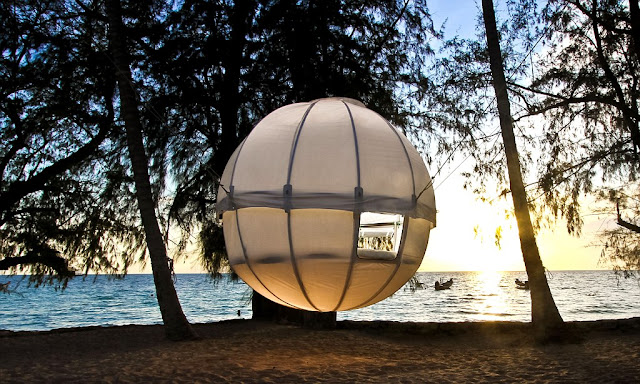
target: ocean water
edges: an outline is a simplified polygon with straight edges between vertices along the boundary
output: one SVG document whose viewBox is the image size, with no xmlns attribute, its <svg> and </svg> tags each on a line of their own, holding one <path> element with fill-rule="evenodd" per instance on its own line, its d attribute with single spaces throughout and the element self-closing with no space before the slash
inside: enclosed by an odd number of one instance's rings
<svg viewBox="0 0 640 384">
<path fill-rule="evenodd" d="M 0 329 L 17 331 L 26 330 L 46 330 L 58 328 L 136 324 L 161 324 L 161 319 L 151 275 L 129 275 L 120 281 L 103 276 L 73 279 L 64 291 L 56 290 L 51 287 L 32 288 L 18 276 L 0 276 L 0 283 L 9 281 L 13 293 L 0 295 Z M 416 275 L 425 287 L 414 291 L 405 286 L 388 299 L 366 308 L 338 313 L 338 320 L 374 320 L 438 322 L 481 321 L 496 320 L 530 322 L 530 291 L 515 289 L 514 278 L 527 279 L 524 272 L 455 272 L 437 273 L 427 272 Z M 611 271 L 564 271 L 547 273 L 549 284 L 556 303 L 565 321 L 612 319 L 640 317 L 640 285 L 636 279 L 617 279 Z M 204 274 L 182 274 L 177 276 L 175 284 L 184 312 L 191 323 L 201 323 L 251 317 L 250 290 L 246 284 L 225 279 L 215 282 Z M 450 290 L 434 291 L 434 281 L 454 278 L 454 284 Z"/>
</svg>

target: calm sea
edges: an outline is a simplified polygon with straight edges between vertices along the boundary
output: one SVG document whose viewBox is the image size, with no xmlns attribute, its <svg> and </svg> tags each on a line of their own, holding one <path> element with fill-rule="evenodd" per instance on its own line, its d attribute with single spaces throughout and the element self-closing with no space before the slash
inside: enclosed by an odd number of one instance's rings
<svg viewBox="0 0 640 384">
<path fill-rule="evenodd" d="M 57 291 L 50 287 L 32 288 L 19 277 L 0 276 L 0 282 L 11 281 L 10 287 L 16 291 L 10 294 L 0 294 L 0 330 L 45 330 L 70 327 L 122 325 L 129 324 L 160 324 L 161 320 L 151 275 L 129 275 L 121 280 L 113 280 L 103 276 L 73 279 L 65 291 Z M 339 313 L 338 320 L 375 320 L 443 322 L 500 320 L 530 322 L 530 291 L 515 289 L 514 278 L 527 279 L 523 272 L 455 272 L 450 273 L 419 273 L 418 278 L 427 288 L 414 291 L 405 287 L 389 298 L 370 307 Z M 636 279 L 618 280 L 611 271 L 564 271 L 547 274 L 549 283 L 558 308 L 566 321 L 627 318 L 640 316 L 640 285 Z M 213 283 L 207 275 L 195 274 L 178 275 L 175 285 L 184 311 L 191 323 L 200 323 L 251 317 L 250 290 L 244 283 L 224 280 Z M 434 281 L 453 278 L 455 283 L 450 290 L 434 291 Z"/>
</svg>

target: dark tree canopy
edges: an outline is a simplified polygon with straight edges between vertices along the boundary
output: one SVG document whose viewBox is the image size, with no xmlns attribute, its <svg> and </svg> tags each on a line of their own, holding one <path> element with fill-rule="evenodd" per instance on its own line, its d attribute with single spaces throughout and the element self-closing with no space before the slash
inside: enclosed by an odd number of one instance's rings
<svg viewBox="0 0 640 384">
<path fill-rule="evenodd" d="M 330 96 L 344 96 L 359 99 L 404 128 L 409 130 L 407 105 L 403 98 L 405 90 L 422 79 L 421 60 L 431 53 L 428 42 L 437 32 L 431 27 L 425 1 L 259 1 L 210 3 L 206 2 L 186 2 L 167 18 L 163 43 L 148 53 L 149 76 L 160 88 L 148 101 L 154 112 L 149 121 L 159 115 L 173 127 L 163 142 L 163 153 L 171 155 L 163 160 L 170 168 L 177 186 L 175 196 L 167 210 L 172 223 L 182 228 L 182 247 L 194 230 L 200 230 L 199 242 L 204 264 L 215 274 L 225 259 L 221 230 L 216 224 L 213 212 L 218 178 L 232 152 L 258 121 L 274 109 L 289 103 Z"/>
<path fill-rule="evenodd" d="M 594 194 L 604 201 L 609 200 L 607 213 L 612 219 L 616 217 L 615 207 L 619 200 L 628 219 L 637 223 L 639 190 L 638 177 L 640 169 L 640 118 L 638 97 L 640 93 L 640 31 L 637 1 L 598 1 L 559 0 L 550 2 L 540 15 L 547 28 L 544 35 L 545 47 L 539 55 L 529 83 L 511 84 L 523 108 L 521 119 L 534 117 L 533 122 L 543 120 L 544 127 L 538 141 L 539 150 L 543 155 L 538 160 L 538 187 L 545 207 L 551 214 L 565 218 L 569 232 L 579 233 L 582 225 L 581 196 Z M 637 269 L 640 258 L 638 234 L 625 227 L 606 230 L 604 255 L 613 265 L 623 269 Z"/>
<path fill-rule="evenodd" d="M 26 1 L 0 5 L 2 20 L 0 36 L 1 59 L 0 74 L 0 270 L 29 272 L 37 283 L 57 276 L 63 283 L 77 271 L 100 271 L 116 273 L 125 271 L 140 245 L 140 232 L 136 222 L 123 209 L 131 195 L 123 180 L 126 175 L 120 164 L 119 130 L 114 126 L 114 78 L 105 55 L 104 25 L 93 22 L 81 7 L 74 7 L 62 2 L 35 3 Z M 123 245 L 130 247 L 130 252 L 124 253 Z"/>
<path fill-rule="evenodd" d="M 122 11 L 133 84 L 139 98 L 142 128 L 148 155 L 152 192 L 166 240 L 179 228 L 177 253 L 183 252 L 195 234 L 205 267 L 216 274 L 224 264 L 224 245 L 214 211 L 218 177 L 231 153 L 259 119 L 284 104 L 329 96 L 344 96 L 359 99 L 412 134 L 418 134 L 410 118 L 413 106 L 405 97 L 409 89 L 422 81 L 424 59 L 430 54 L 429 41 L 435 35 L 424 0 L 328 1 L 186 1 L 177 3 L 157 1 L 123 2 Z M 28 271 L 41 278 L 48 274 L 65 278 L 79 271 L 123 273 L 144 251 L 124 133 L 112 57 L 108 53 L 108 22 L 102 1 L 40 2 L 17 1 L 0 7 L 3 22 L 0 31 L 2 58 L 0 85 L 1 156 L 0 169 L 1 218 L 0 267 L 15 272 Z"/>
<path fill-rule="evenodd" d="M 601 199 L 612 199 L 607 214 L 615 220 L 615 201 L 620 200 L 628 221 L 637 222 L 638 211 L 633 208 L 638 200 L 638 109 L 639 75 L 638 45 L 639 29 L 632 12 L 637 12 L 637 1 L 552 0 L 539 8 L 537 2 L 523 0 L 503 3 L 506 13 L 499 31 L 504 48 L 502 52 L 518 140 L 522 142 L 520 154 L 531 207 L 535 215 L 536 227 L 555 224 L 559 219 L 565 220 L 569 233 L 580 235 L 584 213 L 581 204 L 587 196 L 597 196 Z M 500 144 L 496 139 L 497 132 L 486 128 L 487 119 L 496 115 L 489 102 L 493 96 L 487 89 L 489 82 L 486 50 L 479 38 L 451 38 L 446 41 L 426 80 L 416 93 L 415 99 L 423 105 L 425 124 L 433 124 L 444 133 L 438 143 L 441 153 L 456 153 L 471 159 L 472 171 L 466 174 L 470 180 L 469 185 L 486 200 L 509 193 L 504 177 L 504 161 Z M 487 190 L 487 180 L 498 180 L 496 191 Z M 627 241 L 635 242 L 633 234 L 628 231 Z"/>
</svg>

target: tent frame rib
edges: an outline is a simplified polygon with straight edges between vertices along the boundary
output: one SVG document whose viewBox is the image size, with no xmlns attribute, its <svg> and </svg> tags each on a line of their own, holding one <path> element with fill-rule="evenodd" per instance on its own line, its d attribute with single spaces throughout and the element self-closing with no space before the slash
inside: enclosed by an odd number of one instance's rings
<svg viewBox="0 0 640 384">
<path fill-rule="evenodd" d="M 305 287 L 298 267 L 293 245 L 291 219 L 291 203 L 290 201 L 293 194 L 293 189 L 291 182 L 293 164 L 300 136 L 305 122 L 311 110 L 318 102 L 312 102 L 305 112 L 296 130 L 292 144 L 288 168 L 287 181 L 286 185 L 283 186 L 283 193 L 285 201 L 285 211 L 287 215 L 287 230 L 291 262 L 296 279 L 302 293 L 309 305 L 317 311 L 321 311 L 311 300 Z"/>
<path fill-rule="evenodd" d="M 416 189 L 415 176 L 412 163 L 409 154 L 405 145 L 401 138 L 399 133 L 388 121 L 378 114 L 378 115 L 387 125 L 395 135 L 400 143 L 401 146 L 405 154 L 407 160 L 411 175 L 412 183 L 412 205 L 415 207 L 417 204 Z"/>
<path fill-rule="evenodd" d="M 237 165 L 239 159 L 243 149 L 246 142 L 246 137 L 241 143 L 236 158 L 235 158 L 229 183 L 229 192 L 227 195 L 231 203 L 232 207 L 236 208 L 235 207 L 235 204 L 233 198 L 234 183 L 234 178 Z"/>
<path fill-rule="evenodd" d="M 248 258 L 245 244 L 242 235 L 239 218 L 240 210 L 236 208 L 235 213 L 237 231 L 245 262 L 249 270 L 262 287 L 274 297 L 284 304 L 293 308 L 299 308 L 282 299 L 272 292 L 256 274 Z M 233 199 L 234 187 L 233 181 L 234 179 L 236 167 L 246 141 L 246 137 L 240 145 L 237 155 L 234 161 L 233 167 L 230 179 L 228 197 L 234 209 L 236 207 Z"/>
<path fill-rule="evenodd" d="M 361 203 L 363 198 L 364 192 L 361 186 L 360 158 L 357 133 L 353 116 L 351 110 L 346 102 L 342 101 L 349 115 L 353 134 L 356 162 L 356 186 L 354 189 L 354 193 L 355 205 L 353 213 L 353 224 L 352 247 L 350 262 L 348 268 L 344 286 L 341 296 L 333 311 L 337 311 L 343 303 L 351 283 L 352 274 L 354 266 L 357 261 L 357 251 L 359 232 L 361 209 Z"/>
</svg>

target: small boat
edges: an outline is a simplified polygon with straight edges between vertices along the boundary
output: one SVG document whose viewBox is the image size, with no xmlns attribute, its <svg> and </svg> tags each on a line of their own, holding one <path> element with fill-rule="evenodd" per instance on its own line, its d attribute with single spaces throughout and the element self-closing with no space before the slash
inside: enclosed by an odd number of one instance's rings
<svg viewBox="0 0 640 384">
<path fill-rule="evenodd" d="M 515 280 L 516 288 L 519 289 L 528 290 L 530 289 L 529 285 L 529 281 L 525 281 L 523 282 L 520 280 L 516 278 Z"/>
<path fill-rule="evenodd" d="M 435 290 L 441 290 L 450 289 L 453 283 L 453 279 L 452 278 L 447 281 L 443 283 L 441 283 L 438 281 L 435 282 Z"/>
</svg>

